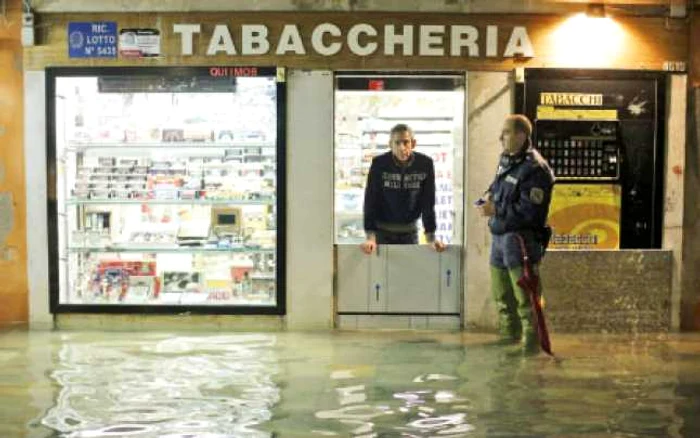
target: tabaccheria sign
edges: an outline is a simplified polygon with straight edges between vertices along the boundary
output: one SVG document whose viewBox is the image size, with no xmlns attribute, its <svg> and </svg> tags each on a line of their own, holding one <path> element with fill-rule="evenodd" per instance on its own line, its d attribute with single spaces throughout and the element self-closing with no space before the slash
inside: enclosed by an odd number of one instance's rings
<svg viewBox="0 0 700 438">
<path fill-rule="evenodd" d="M 216 24 L 208 39 L 206 56 L 213 56 L 218 54 L 259 56 L 270 55 L 278 56 L 315 54 L 329 57 L 340 54 L 346 46 L 353 55 L 364 57 L 375 55 L 410 57 L 414 56 L 425 57 L 480 57 L 493 58 L 534 57 L 534 49 L 525 26 L 514 26 L 508 30 L 508 39 L 504 47 L 499 52 L 499 34 L 502 30 L 496 25 L 485 26 L 485 33 L 471 25 L 397 25 L 389 24 L 378 26 L 366 23 L 358 23 L 346 28 L 330 23 L 322 23 L 315 26 L 310 33 L 303 33 L 297 24 L 286 24 L 272 32 L 266 24 L 243 24 L 232 29 L 227 24 Z M 175 23 L 172 30 L 180 39 L 180 53 L 185 56 L 195 55 L 194 36 L 202 34 L 202 24 Z M 234 44 L 234 35 L 239 43 Z"/>
</svg>

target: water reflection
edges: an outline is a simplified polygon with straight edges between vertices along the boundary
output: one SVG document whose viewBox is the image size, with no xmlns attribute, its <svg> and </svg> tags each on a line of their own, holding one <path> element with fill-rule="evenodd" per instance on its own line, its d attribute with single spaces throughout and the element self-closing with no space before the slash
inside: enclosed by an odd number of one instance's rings
<svg viewBox="0 0 700 438">
<path fill-rule="evenodd" d="M 560 363 L 541 357 L 524 358 L 504 348 L 489 345 L 486 338 L 473 335 L 436 335 L 422 339 L 413 334 L 364 333 L 304 334 L 283 333 L 271 335 L 192 336 L 184 337 L 145 334 L 115 336 L 95 335 L 60 335 L 57 363 L 50 376 L 61 386 L 55 404 L 40 422 L 63 437 L 170 437 L 174 438 L 243 437 L 545 437 L 700 437 L 700 337 L 686 336 L 678 339 L 625 337 L 556 337 Z"/>
<path fill-rule="evenodd" d="M 278 432 L 280 436 L 425 437 L 479 437 L 648 436 L 697 437 L 697 418 L 688 410 L 700 404 L 700 393 L 679 398 L 677 389 L 688 384 L 679 381 L 676 367 L 683 363 L 663 340 L 641 340 L 599 337 L 589 340 L 573 337 L 558 344 L 563 357 L 561 361 L 553 361 L 546 357 L 522 357 L 514 351 L 484 343 L 464 343 L 454 339 L 443 342 L 418 342 L 408 339 L 382 342 L 368 336 L 366 344 L 357 344 L 355 334 L 335 339 L 323 349 L 326 354 L 303 364 L 320 371 L 315 374 L 305 373 L 292 363 L 282 367 L 282 379 L 291 382 L 301 373 L 305 386 L 316 388 L 312 396 L 292 383 L 282 390 L 282 404 L 275 408 L 275 416 L 263 428 Z M 700 343 L 691 360 L 696 367 L 692 373 L 700 383 Z"/>
<path fill-rule="evenodd" d="M 62 386 L 56 405 L 41 422 L 69 438 L 124 436 L 221 437 L 268 437 L 269 433 L 256 430 L 255 426 L 270 419 L 272 406 L 279 402 L 279 389 L 272 380 L 277 371 L 276 337 L 267 335 L 243 335 L 239 336 L 178 337 L 130 342 L 80 342 L 65 343 L 60 350 L 58 368 L 50 375 Z"/>
</svg>

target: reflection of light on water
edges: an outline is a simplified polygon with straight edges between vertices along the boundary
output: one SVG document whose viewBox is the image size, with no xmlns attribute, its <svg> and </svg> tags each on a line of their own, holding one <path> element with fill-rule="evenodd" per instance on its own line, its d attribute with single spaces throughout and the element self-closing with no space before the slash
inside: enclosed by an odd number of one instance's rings
<svg viewBox="0 0 700 438">
<path fill-rule="evenodd" d="M 595 335 L 557 338 L 560 350 L 570 359 L 557 364 L 535 358 L 512 358 L 505 349 L 469 345 L 464 348 L 434 347 L 403 343 L 391 350 L 375 335 L 347 340 L 306 335 L 276 334 L 280 345 L 265 337 L 232 337 L 166 339 L 163 334 L 97 335 L 101 341 L 85 344 L 86 335 L 95 340 L 95 335 L 62 333 L 34 339 L 33 354 L 4 364 L 6 384 L 31 382 L 27 391 L 7 390 L 0 399 L 1 430 L 8 422 L 20 432 L 0 434 L 0 438 L 23 435 L 20 428 L 28 426 L 27 436 L 149 438 L 153 437 L 184 438 L 261 437 L 276 433 L 283 437 L 358 437 L 382 436 L 423 438 L 485 436 L 658 436 L 667 432 L 680 436 L 682 426 L 690 437 L 697 428 L 699 343 L 697 337 L 682 342 L 665 335 L 661 337 Z M 53 427 L 53 434 L 19 411 L 32 412 L 48 412 L 42 423 Z M 426 370 L 459 376 L 457 380 L 427 380 Z M 342 394 L 363 394 L 365 401 L 342 406 Z M 332 379 L 330 373 L 339 369 L 355 371 L 353 379 Z M 43 379 L 45 369 L 57 369 L 50 376 L 63 386 L 57 391 Z M 272 402 L 281 396 L 270 420 L 259 420 L 269 417 Z M 165 398 L 166 391 L 181 392 L 179 397 Z M 284 391 L 280 394 L 271 382 L 273 378 Z M 30 400 L 24 396 L 28 390 L 34 397 Z M 424 382 L 413 382 L 418 375 Z"/>
<path fill-rule="evenodd" d="M 338 436 L 339 434 L 337 432 L 321 430 L 312 430 L 311 433 L 316 435 L 327 436 Z"/>
<path fill-rule="evenodd" d="M 364 394 L 365 386 L 363 385 L 358 385 L 356 386 L 340 388 L 336 388 L 339 398 L 340 405 L 344 405 L 358 403 L 362 403 L 366 401 L 366 394 Z"/>
<path fill-rule="evenodd" d="M 413 379 L 413 383 L 421 383 L 429 381 L 444 381 L 457 380 L 457 377 L 441 374 L 423 374 L 425 375 L 420 375 Z"/>
<path fill-rule="evenodd" d="M 315 414 L 318 419 L 346 419 L 369 420 L 384 415 L 386 411 L 377 406 L 365 405 L 359 405 L 349 406 L 334 410 L 320 411 Z"/>
<path fill-rule="evenodd" d="M 336 380 L 345 379 L 351 379 L 355 377 L 355 374 L 353 370 L 338 370 L 333 372 L 332 371 L 331 378 L 334 379 L 338 379 Z"/>
<path fill-rule="evenodd" d="M 66 435 L 66 438 L 82 438 L 105 437 L 124 437 L 142 435 L 148 433 L 154 432 L 154 428 L 140 425 L 122 424 L 123 425 L 109 427 L 93 430 L 87 430 L 78 432 L 74 432 Z"/>
<path fill-rule="evenodd" d="M 448 415 L 436 417 L 423 418 L 409 423 L 409 427 L 414 427 L 420 429 L 437 429 L 442 428 L 446 426 L 450 426 L 462 424 L 466 418 L 466 414 L 462 413 Z"/>
<path fill-rule="evenodd" d="M 183 434 L 177 434 L 159 435 L 159 438 L 235 438 L 241 435 L 224 434 L 214 433 L 204 433 L 198 432 L 195 434 L 191 434 L 187 433 Z"/>
<path fill-rule="evenodd" d="M 376 435 L 371 434 L 374 428 L 374 423 L 369 420 L 385 415 L 389 415 L 390 410 L 386 407 L 380 406 L 365 405 L 360 405 L 348 406 L 335 410 L 321 411 L 316 413 L 315 416 L 320 419 L 335 419 L 344 424 L 357 427 L 352 430 L 353 436 L 364 435 L 368 437 Z"/>
<path fill-rule="evenodd" d="M 394 404 L 368 404 L 365 384 L 335 388 L 341 407 L 337 409 L 320 411 L 315 414 L 316 418 L 322 420 L 336 419 L 340 424 L 353 427 L 349 432 L 353 437 L 375 437 L 379 436 L 375 430 L 378 424 L 387 425 L 399 419 L 393 417 L 399 412 L 401 425 L 388 426 L 403 436 L 417 437 L 422 436 L 435 436 L 456 437 L 475 430 L 474 426 L 466 423 L 466 413 L 453 411 L 457 408 L 451 404 L 466 401 L 456 396 L 453 391 L 442 389 L 422 389 L 393 393 Z M 424 374 L 415 378 L 411 382 L 435 385 L 441 382 L 451 382 L 459 378 L 442 374 Z M 406 424 L 406 416 L 414 417 Z M 451 409 L 452 413 L 446 413 L 444 409 Z M 322 435 L 327 434 L 322 431 L 318 431 Z"/>
<path fill-rule="evenodd" d="M 65 344 L 59 354 L 60 364 L 52 376 L 62 387 L 55 407 L 48 412 L 41 423 L 72 438 L 122 436 L 221 437 L 267 437 L 271 434 L 251 428 L 271 419 L 271 409 L 279 400 L 279 391 L 271 377 L 278 372 L 277 359 L 272 349 L 275 345 L 275 336 L 241 335 L 242 336 L 179 337 L 162 340 L 115 344 L 77 343 Z"/>
</svg>

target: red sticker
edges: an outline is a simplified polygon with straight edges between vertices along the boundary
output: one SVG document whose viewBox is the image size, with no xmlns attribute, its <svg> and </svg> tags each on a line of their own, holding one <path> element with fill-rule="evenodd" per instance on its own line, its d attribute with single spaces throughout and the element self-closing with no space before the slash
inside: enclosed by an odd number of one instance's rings
<svg viewBox="0 0 700 438">
<path fill-rule="evenodd" d="M 369 80 L 369 84 L 368 86 L 369 90 L 377 91 L 381 91 L 384 90 L 384 81 L 382 80 Z"/>
</svg>

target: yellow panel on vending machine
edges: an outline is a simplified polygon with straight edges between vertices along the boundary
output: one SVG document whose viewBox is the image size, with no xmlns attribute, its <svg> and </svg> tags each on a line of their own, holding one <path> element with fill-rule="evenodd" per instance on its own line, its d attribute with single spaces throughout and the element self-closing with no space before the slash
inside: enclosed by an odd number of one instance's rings
<svg viewBox="0 0 700 438">
<path fill-rule="evenodd" d="M 553 230 L 550 247 L 556 249 L 619 249 L 620 241 L 621 186 L 615 184 L 557 184 L 554 188 L 548 221 Z"/>
</svg>

